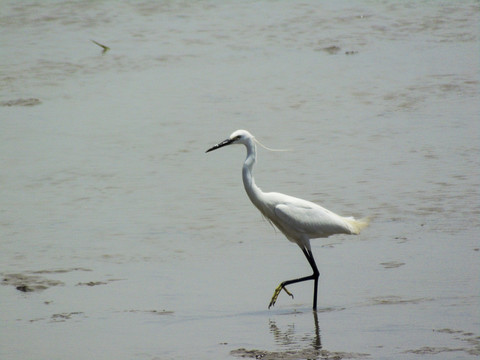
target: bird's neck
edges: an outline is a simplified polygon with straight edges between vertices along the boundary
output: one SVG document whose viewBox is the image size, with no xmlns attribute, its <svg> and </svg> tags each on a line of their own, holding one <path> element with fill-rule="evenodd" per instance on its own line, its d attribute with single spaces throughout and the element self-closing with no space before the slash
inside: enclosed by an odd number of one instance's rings
<svg viewBox="0 0 480 360">
<path fill-rule="evenodd" d="M 253 204 L 258 208 L 260 205 L 259 198 L 261 197 L 262 193 L 261 189 L 256 186 L 253 176 L 253 167 L 256 161 L 256 145 L 252 142 L 247 145 L 247 156 L 244 163 L 243 167 L 242 172 L 243 181 L 246 192 Z"/>
</svg>

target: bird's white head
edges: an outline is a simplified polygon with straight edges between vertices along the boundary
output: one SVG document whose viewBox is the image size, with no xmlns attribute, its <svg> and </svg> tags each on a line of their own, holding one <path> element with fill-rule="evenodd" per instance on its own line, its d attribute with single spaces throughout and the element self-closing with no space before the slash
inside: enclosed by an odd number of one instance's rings
<svg viewBox="0 0 480 360">
<path fill-rule="evenodd" d="M 230 136 L 230 137 L 223 141 L 215 145 L 205 152 L 209 152 L 228 145 L 235 144 L 242 144 L 246 146 L 247 146 L 253 142 L 254 138 L 254 136 L 247 131 L 245 130 L 235 130 Z"/>
</svg>

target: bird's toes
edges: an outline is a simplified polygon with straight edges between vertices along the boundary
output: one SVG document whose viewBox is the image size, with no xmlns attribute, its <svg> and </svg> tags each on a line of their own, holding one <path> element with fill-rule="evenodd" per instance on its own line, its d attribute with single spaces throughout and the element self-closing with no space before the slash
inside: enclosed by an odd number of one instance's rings
<svg viewBox="0 0 480 360">
<path fill-rule="evenodd" d="M 289 291 L 288 291 L 286 287 L 283 287 L 283 289 L 288 295 L 292 297 L 292 299 L 294 299 L 294 295 Z"/>
<path fill-rule="evenodd" d="M 283 285 L 281 283 L 275 290 L 270 302 L 269 306 L 269 310 L 272 306 L 274 306 L 279 295 L 282 289 L 284 289 Z M 287 293 L 289 293 L 288 290 Z"/>
</svg>

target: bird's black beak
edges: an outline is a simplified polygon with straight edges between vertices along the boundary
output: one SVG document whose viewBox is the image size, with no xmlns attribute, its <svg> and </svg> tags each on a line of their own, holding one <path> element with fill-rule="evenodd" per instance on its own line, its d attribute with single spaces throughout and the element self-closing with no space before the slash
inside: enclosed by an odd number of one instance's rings
<svg viewBox="0 0 480 360">
<path fill-rule="evenodd" d="M 230 144 L 235 140 L 229 138 L 215 145 L 206 151 L 206 153 L 217 149 Z"/>
</svg>

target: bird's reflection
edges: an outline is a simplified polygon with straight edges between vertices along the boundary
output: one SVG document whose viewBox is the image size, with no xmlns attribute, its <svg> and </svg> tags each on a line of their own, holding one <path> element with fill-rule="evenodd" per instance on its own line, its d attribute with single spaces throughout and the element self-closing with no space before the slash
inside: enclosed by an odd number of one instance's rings
<svg viewBox="0 0 480 360">
<path fill-rule="evenodd" d="M 313 321 L 313 327 L 309 326 L 307 332 L 296 329 L 295 323 L 286 325 L 277 325 L 277 321 L 269 319 L 269 327 L 276 344 L 283 348 L 281 351 L 273 351 L 253 349 L 250 350 L 243 348 L 232 350 L 231 354 L 237 357 L 246 358 L 266 359 L 270 360 L 275 359 L 311 359 L 342 358 L 338 357 L 338 353 L 331 353 L 322 349 L 322 346 L 318 321 L 318 316 L 316 311 L 312 311 Z M 300 315 L 309 316 L 309 313 L 296 312 L 283 315 Z M 289 320 L 292 317 L 288 316 Z"/>
<path fill-rule="evenodd" d="M 302 335 L 297 333 L 295 329 L 295 324 L 288 324 L 285 329 L 281 329 L 276 323 L 275 320 L 269 320 L 270 330 L 274 338 L 275 342 L 285 347 L 298 349 L 299 344 L 303 351 L 311 352 L 312 353 L 319 352 L 322 348 L 319 325 L 318 322 L 318 315 L 316 311 L 312 311 L 313 319 L 313 327 L 311 332 L 308 332 Z"/>
</svg>

